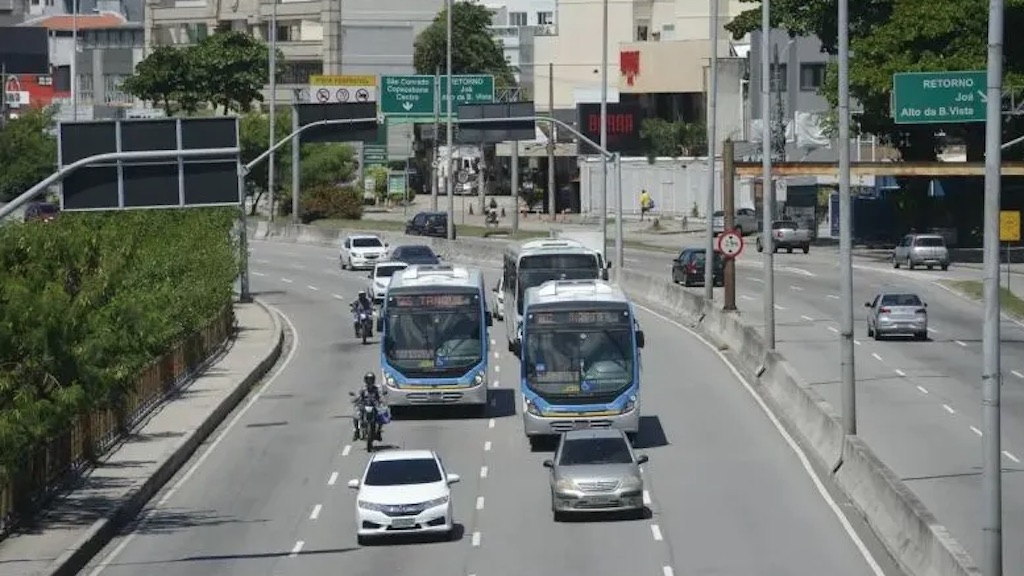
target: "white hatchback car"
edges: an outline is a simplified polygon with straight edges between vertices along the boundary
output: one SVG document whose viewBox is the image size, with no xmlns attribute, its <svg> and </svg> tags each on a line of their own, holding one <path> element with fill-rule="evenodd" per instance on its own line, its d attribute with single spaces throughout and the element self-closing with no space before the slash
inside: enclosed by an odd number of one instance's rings
<svg viewBox="0 0 1024 576">
<path fill-rule="evenodd" d="M 450 485 L 460 481 L 458 474 L 447 474 L 440 459 L 433 450 L 387 450 L 372 454 L 362 478 L 349 480 L 348 487 L 358 490 L 355 515 L 358 542 L 363 545 L 371 537 L 407 534 L 435 534 L 449 538 L 456 537 Z"/>
<path fill-rule="evenodd" d="M 354 270 L 359 269 L 372 269 L 376 263 L 387 259 L 388 251 L 388 244 L 379 237 L 374 235 L 353 235 L 345 238 L 342 242 L 339 258 L 341 268 Z"/>
<path fill-rule="evenodd" d="M 385 261 L 377 263 L 369 275 L 370 280 L 369 293 L 375 303 L 381 303 L 384 299 L 393 274 L 408 267 L 407 263 L 394 261 Z"/>
</svg>

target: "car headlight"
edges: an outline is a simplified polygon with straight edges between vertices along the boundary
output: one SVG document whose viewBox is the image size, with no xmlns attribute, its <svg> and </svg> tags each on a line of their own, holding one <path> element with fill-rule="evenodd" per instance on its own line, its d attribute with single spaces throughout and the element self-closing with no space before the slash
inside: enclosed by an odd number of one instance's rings
<svg viewBox="0 0 1024 576">
<path fill-rule="evenodd" d="M 556 490 L 561 491 L 573 491 L 577 490 L 577 486 L 573 480 L 563 478 L 556 481 Z"/>
<path fill-rule="evenodd" d="M 526 403 L 526 408 L 527 412 L 536 416 L 540 416 L 542 415 L 538 407 L 530 400 L 526 400 L 525 405 Z"/>
<path fill-rule="evenodd" d="M 641 478 L 637 477 L 631 477 L 629 478 L 623 479 L 620 485 L 620 489 L 624 491 L 637 491 L 642 490 L 643 486 L 643 482 Z"/>
<path fill-rule="evenodd" d="M 441 497 L 434 499 L 424 503 L 424 506 L 427 508 L 438 506 L 445 504 L 449 501 L 449 496 L 446 495 Z"/>
<path fill-rule="evenodd" d="M 359 500 L 358 503 L 358 507 L 365 510 L 376 511 L 380 512 L 383 511 L 382 505 L 367 501 Z"/>
<path fill-rule="evenodd" d="M 633 411 L 636 407 L 636 403 L 637 399 L 635 395 L 631 395 L 625 404 L 622 410 L 622 413 L 628 413 Z"/>
<path fill-rule="evenodd" d="M 395 385 L 395 379 L 392 375 L 388 374 L 386 375 L 385 376 L 385 382 L 387 386 L 394 387 Z"/>
<path fill-rule="evenodd" d="M 483 373 L 482 372 L 478 372 L 475 376 L 473 381 L 475 385 L 481 385 L 485 382 L 485 377 Z"/>
</svg>

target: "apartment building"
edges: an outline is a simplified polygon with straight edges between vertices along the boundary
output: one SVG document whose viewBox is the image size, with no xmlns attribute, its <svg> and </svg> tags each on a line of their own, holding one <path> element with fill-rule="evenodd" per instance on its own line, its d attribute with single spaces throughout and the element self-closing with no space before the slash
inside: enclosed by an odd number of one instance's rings
<svg viewBox="0 0 1024 576">
<path fill-rule="evenodd" d="M 530 97 L 534 93 L 535 37 L 554 35 L 557 31 L 556 15 L 557 5 L 556 0 L 507 0 L 502 3 L 488 3 L 493 19 L 492 31 L 497 41 L 501 44 L 506 61 L 515 71 L 516 80 L 526 97 Z"/>
</svg>

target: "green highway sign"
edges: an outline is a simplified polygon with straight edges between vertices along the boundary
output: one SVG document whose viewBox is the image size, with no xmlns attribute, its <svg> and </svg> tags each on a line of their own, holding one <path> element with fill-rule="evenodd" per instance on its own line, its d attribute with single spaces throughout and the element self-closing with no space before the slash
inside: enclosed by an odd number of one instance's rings
<svg viewBox="0 0 1024 576">
<path fill-rule="evenodd" d="M 406 174 L 402 172 L 390 172 L 388 179 L 388 196 L 406 195 Z"/>
<path fill-rule="evenodd" d="M 986 71 L 924 72 L 897 73 L 893 75 L 892 106 L 892 116 L 896 124 L 922 124 L 984 122 L 986 118 Z"/>
<path fill-rule="evenodd" d="M 381 76 L 379 101 L 381 113 L 387 116 L 424 117 L 433 117 L 434 111 L 435 77 L 428 75 L 407 75 L 403 76 Z M 494 102 L 494 77 L 490 75 L 457 75 L 452 77 L 452 96 L 456 105 Z M 444 116 L 447 112 L 446 102 L 449 91 L 446 76 L 440 76 L 441 103 L 440 114 Z"/>
<path fill-rule="evenodd" d="M 387 145 L 363 145 L 363 166 L 383 165 L 387 165 L 388 161 L 387 149 Z"/>
</svg>

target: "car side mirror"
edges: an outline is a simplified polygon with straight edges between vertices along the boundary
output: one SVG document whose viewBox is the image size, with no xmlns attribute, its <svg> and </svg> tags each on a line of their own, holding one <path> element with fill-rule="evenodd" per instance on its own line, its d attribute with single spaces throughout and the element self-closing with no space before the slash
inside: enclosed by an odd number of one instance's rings
<svg viewBox="0 0 1024 576">
<path fill-rule="evenodd" d="M 458 474 L 447 474 L 447 481 L 448 485 L 460 482 L 461 478 Z"/>
<path fill-rule="evenodd" d="M 638 348 L 644 348 L 645 344 L 645 335 L 642 330 L 639 330 L 635 333 L 637 345 Z"/>
<path fill-rule="evenodd" d="M 869 308 L 871 308 L 871 304 L 870 302 L 866 302 L 864 305 L 864 307 Z"/>
<path fill-rule="evenodd" d="M 485 323 L 487 327 L 492 327 L 493 323 L 493 317 L 491 312 L 486 310 L 485 315 Z"/>
<path fill-rule="evenodd" d="M 928 304 L 926 303 L 924 303 L 922 304 L 924 308 L 927 308 L 928 306 Z"/>
<path fill-rule="evenodd" d="M 360 486 L 360 481 L 357 479 L 351 479 L 347 484 L 348 487 L 352 489 L 358 489 Z"/>
<path fill-rule="evenodd" d="M 389 248 L 390 245 L 389 242 L 384 242 L 384 246 L 385 248 Z"/>
<path fill-rule="evenodd" d="M 544 460 L 542 464 L 545 468 L 553 469 L 554 468 L 554 464 L 552 460 L 548 459 L 549 460 Z"/>
<path fill-rule="evenodd" d="M 349 391 L 348 394 L 351 397 L 355 397 L 356 394 L 352 391 Z"/>
<path fill-rule="evenodd" d="M 637 464 L 640 465 L 647 463 L 649 461 L 649 457 L 646 455 L 639 455 L 637 458 Z"/>
</svg>

